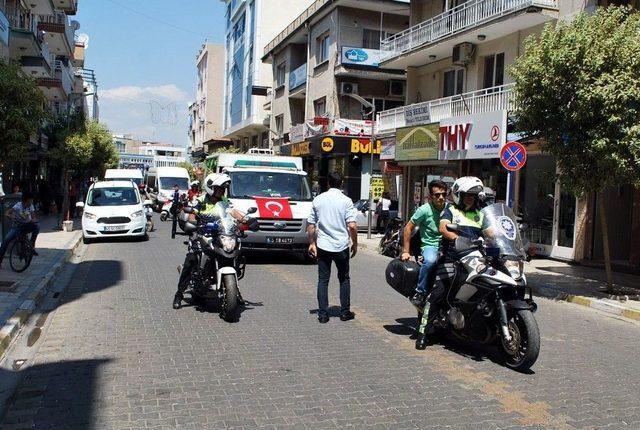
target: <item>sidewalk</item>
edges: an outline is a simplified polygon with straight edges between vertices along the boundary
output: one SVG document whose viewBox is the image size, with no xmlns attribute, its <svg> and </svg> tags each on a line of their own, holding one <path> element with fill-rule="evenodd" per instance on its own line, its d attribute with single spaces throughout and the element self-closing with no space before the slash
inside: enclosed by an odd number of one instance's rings
<svg viewBox="0 0 640 430">
<path fill-rule="evenodd" d="M 525 271 L 529 285 L 536 295 L 556 300 L 561 300 L 589 307 L 612 314 L 640 321 L 640 276 L 620 273 L 614 273 L 614 283 L 621 294 L 616 296 L 610 296 L 602 291 L 606 286 L 606 277 L 603 269 L 589 267 L 548 259 L 535 259 L 525 264 Z M 377 252 L 377 247 L 381 237 L 373 234 L 371 239 L 367 239 L 366 234 L 358 234 L 359 246 L 370 251 Z"/>
<path fill-rule="evenodd" d="M 19 273 L 12 271 L 9 264 L 8 255 L 6 255 L 0 270 L 0 360 L 12 340 L 37 306 L 41 298 L 45 295 L 48 288 L 55 280 L 57 275 L 72 253 L 76 246 L 80 243 L 81 233 L 79 226 L 79 220 L 74 220 L 74 232 L 66 232 L 55 230 L 57 220 L 55 216 L 40 217 L 40 233 L 37 240 L 36 248 L 39 254 L 35 256 L 26 271 Z"/>
</svg>

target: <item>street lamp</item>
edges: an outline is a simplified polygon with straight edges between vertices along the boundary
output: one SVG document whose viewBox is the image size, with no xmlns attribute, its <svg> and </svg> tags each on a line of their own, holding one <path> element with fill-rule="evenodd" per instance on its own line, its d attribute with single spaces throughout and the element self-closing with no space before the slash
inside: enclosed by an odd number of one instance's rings
<svg viewBox="0 0 640 430">
<path fill-rule="evenodd" d="M 372 187 L 373 181 L 373 176 L 374 146 L 376 141 L 375 124 L 375 114 L 376 116 L 375 104 L 368 101 L 356 94 L 350 94 L 344 94 L 356 100 L 364 106 L 371 109 L 372 119 L 372 128 L 370 140 L 370 172 L 369 201 L 367 221 L 367 239 L 371 239 L 372 221 L 373 197 Z"/>
</svg>

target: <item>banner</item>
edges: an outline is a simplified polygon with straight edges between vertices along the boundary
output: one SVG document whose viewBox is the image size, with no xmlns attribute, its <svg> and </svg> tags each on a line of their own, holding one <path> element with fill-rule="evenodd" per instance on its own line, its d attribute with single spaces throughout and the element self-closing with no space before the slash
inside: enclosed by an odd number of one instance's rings
<svg viewBox="0 0 640 430">
<path fill-rule="evenodd" d="M 263 197 L 255 196 L 254 198 L 257 204 L 259 216 L 260 218 L 273 219 L 281 219 L 288 220 L 293 218 L 292 210 L 289 203 L 288 198 L 281 198 Z"/>
<path fill-rule="evenodd" d="M 350 47 L 342 47 L 341 58 L 341 64 L 350 64 L 364 66 L 378 67 L 382 56 L 382 51 L 373 49 Z"/>
<path fill-rule="evenodd" d="M 289 132 L 289 141 L 292 143 L 296 143 L 303 142 L 305 139 L 304 134 L 305 128 L 304 124 L 297 124 L 299 125 L 292 126 Z"/>
<path fill-rule="evenodd" d="M 404 108 L 405 124 L 408 126 L 412 126 L 417 125 L 426 124 L 430 123 L 430 107 L 426 104 L 412 104 L 414 105 L 405 106 Z"/>
<path fill-rule="evenodd" d="M 506 142 L 506 128 L 507 116 L 506 109 L 492 112 L 448 118 L 441 120 L 439 130 L 440 136 L 438 160 L 446 160 L 483 159 L 499 158 L 500 151 Z"/>
<path fill-rule="evenodd" d="M 386 138 L 382 139 L 381 143 L 381 147 L 380 160 L 395 160 L 395 153 L 396 141 L 395 136 L 391 138 Z"/>
<path fill-rule="evenodd" d="M 396 130 L 396 137 L 395 160 L 400 161 L 432 160 L 438 160 L 439 128 L 439 123 L 434 123 L 421 126 L 400 128 Z"/>
<path fill-rule="evenodd" d="M 339 135 L 367 136 L 371 136 L 372 130 L 372 121 L 368 120 L 356 120 L 336 118 L 334 121 L 334 134 Z"/>
<path fill-rule="evenodd" d="M 307 64 L 305 63 L 299 67 L 294 70 L 290 72 L 289 79 L 289 90 L 292 90 L 306 83 L 307 77 Z"/>
</svg>

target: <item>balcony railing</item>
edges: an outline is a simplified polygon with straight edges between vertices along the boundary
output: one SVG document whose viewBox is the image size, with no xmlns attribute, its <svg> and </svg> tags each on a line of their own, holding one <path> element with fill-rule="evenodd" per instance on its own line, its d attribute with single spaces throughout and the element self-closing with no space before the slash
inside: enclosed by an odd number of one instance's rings
<svg viewBox="0 0 640 430">
<path fill-rule="evenodd" d="M 54 66 L 56 78 L 61 80 L 63 89 L 67 95 L 71 94 L 73 90 L 74 74 L 71 68 L 59 60 L 54 60 Z"/>
<path fill-rule="evenodd" d="M 68 18 L 66 14 L 61 12 L 55 12 L 54 14 L 48 15 L 38 15 L 38 20 L 40 23 L 51 24 L 59 26 L 64 27 L 64 32 L 67 39 L 67 42 L 71 50 L 75 45 L 75 31 L 69 24 Z"/>
<path fill-rule="evenodd" d="M 487 22 L 513 12 L 525 9 L 531 6 L 536 6 L 553 9 L 557 8 L 557 0 L 471 0 L 410 28 L 394 35 L 382 41 L 381 46 L 383 53 L 383 61 L 410 51 L 422 45 L 432 43 L 453 35 L 481 25 Z"/>
<path fill-rule="evenodd" d="M 38 17 L 35 15 L 23 15 L 19 16 L 17 15 L 13 15 L 7 17 L 9 21 L 11 28 L 16 29 L 28 31 L 36 35 L 38 32 L 37 28 L 38 24 Z"/>
<path fill-rule="evenodd" d="M 514 83 L 505 85 L 489 88 L 445 98 L 437 99 L 394 109 L 383 111 L 378 114 L 378 123 L 377 132 L 382 133 L 392 131 L 398 128 L 425 123 L 437 122 L 445 118 L 488 112 L 506 109 L 514 109 L 513 89 Z M 425 120 L 406 123 L 406 109 L 421 109 L 425 114 L 420 116 Z"/>
</svg>

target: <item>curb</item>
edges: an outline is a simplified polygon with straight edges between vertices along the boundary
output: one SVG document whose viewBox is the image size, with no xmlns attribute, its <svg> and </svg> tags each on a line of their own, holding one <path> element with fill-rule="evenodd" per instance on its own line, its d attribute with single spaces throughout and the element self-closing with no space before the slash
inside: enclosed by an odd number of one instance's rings
<svg viewBox="0 0 640 430">
<path fill-rule="evenodd" d="M 57 277 L 81 243 L 82 235 L 79 235 L 72 247 L 67 250 L 63 258 L 59 261 L 44 275 L 42 279 L 36 286 L 29 289 L 26 293 L 25 299 L 12 316 L 8 319 L 0 330 L 0 361 L 3 359 L 12 342 L 17 336 L 22 328 L 36 309 L 44 297 L 48 292 L 49 288 L 55 281 Z"/>
</svg>

